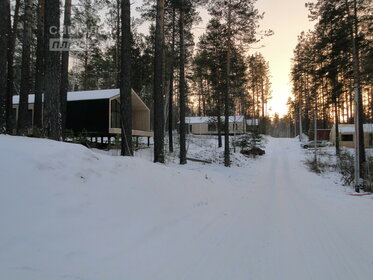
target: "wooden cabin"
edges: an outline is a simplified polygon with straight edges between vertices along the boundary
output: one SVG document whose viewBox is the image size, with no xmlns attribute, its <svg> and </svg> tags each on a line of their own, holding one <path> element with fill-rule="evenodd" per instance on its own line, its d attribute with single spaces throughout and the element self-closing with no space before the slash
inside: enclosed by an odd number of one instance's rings
<svg viewBox="0 0 373 280">
<path fill-rule="evenodd" d="M 254 117 L 254 119 L 250 118 L 252 119 L 247 119 L 246 121 L 247 127 L 253 128 L 258 127 L 260 123 L 259 119 L 255 119 Z"/>
<path fill-rule="evenodd" d="M 218 133 L 218 121 L 217 117 L 186 117 L 185 121 L 187 126 L 188 133 L 199 135 L 214 135 Z M 246 132 L 246 124 L 244 116 L 229 116 L 229 134 L 242 134 Z M 221 131 L 224 131 L 224 117 L 221 117 L 222 123 Z"/>
<path fill-rule="evenodd" d="M 110 89 L 108 90 L 100 90 L 86 91 L 68 92 L 67 101 L 66 124 L 66 129 L 72 131 L 76 134 L 84 132 L 90 134 L 94 134 L 98 136 L 107 136 L 121 134 L 120 121 L 120 93 L 119 89 Z M 136 93 L 132 89 L 132 114 L 133 136 L 142 137 L 152 137 L 154 133 L 150 131 L 150 110 Z M 34 95 L 29 95 L 29 105 L 28 105 L 31 123 L 30 127 L 32 127 L 34 106 Z M 17 122 L 18 114 L 19 96 L 13 96 L 13 113 Z"/>
<path fill-rule="evenodd" d="M 339 138 L 340 146 L 351 148 L 355 148 L 355 125 L 353 124 L 340 124 L 339 127 Z M 363 125 L 364 131 L 364 139 L 365 147 L 368 148 L 372 148 L 373 146 L 373 124 L 365 124 Z M 334 125 L 330 132 L 330 139 L 329 141 L 335 145 L 336 143 L 336 132 L 335 125 Z"/>
</svg>

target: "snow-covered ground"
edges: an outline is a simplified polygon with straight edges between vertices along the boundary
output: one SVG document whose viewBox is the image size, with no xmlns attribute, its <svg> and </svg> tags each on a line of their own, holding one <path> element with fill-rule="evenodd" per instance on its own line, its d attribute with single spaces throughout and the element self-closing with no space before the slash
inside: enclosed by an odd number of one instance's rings
<svg viewBox="0 0 373 280">
<path fill-rule="evenodd" d="M 172 160 L 166 166 L 151 163 L 147 157 L 148 149 L 137 153 L 144 158 L 126 158 L 116 157 L 89 150 L 81 146 L 44 140 L 5 136 L 0 136 L 0 279 L 19 280 L 47 279 L 118 280 L 126 279 L 157 280 L 194 279 L 198 280 L 257 279 L 329 279 L 372 279 L 373 257 L 373 196 L 356 197 L 348 195 L 351 190 L 338 186 L 332 178 L 325 178 L 309 172 L 303 164 L 305 153 L 294 139 L 268 139 L 265 157 L 244 161 L 240 167 L 225 168 L 220 165 L 191 162 L 185 166 L 179 166 Z"/>
</svg>

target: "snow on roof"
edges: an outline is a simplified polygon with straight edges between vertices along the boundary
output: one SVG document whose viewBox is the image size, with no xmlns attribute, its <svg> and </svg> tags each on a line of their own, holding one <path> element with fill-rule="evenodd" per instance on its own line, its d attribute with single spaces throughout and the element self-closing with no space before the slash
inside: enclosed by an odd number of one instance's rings
<svg viewBox="0 0 373 280">
<path fill-rule="evenodd" d="M 108 89 L 106 90 L 100 90 L 84 91 L 68 92 L 68 101 L 93 100 L 102 99 L 109 99 L 121 93 L 119 89 Z"/>
<path fill-rule="evenodd" d="M 108 89 L 106 90 L 100 90 L 82 91 L 68 92 L 68 95 L 67 100 L 70 101 L 93 100 L 104 99 L 109 99 L 119 94 L 120 93 L 119 89 Z M 33 94 L 28 95 L 29 104 L 33 104 L 35 101 L 35 95 Z M 19 104 L 19 95 L 15 95 L 17 96 L 13 96 L 13 104 Z"/>
<path fill-rule="evenodd" d="M 340 126 L 339 124 L 339 132 L 342 133 L 353 133 L 355 132 L 355 128 L 354 124 L 350 124 L 346 125 L 341 124 Z M 364 132 L 369 133 L 373 133 L 373 124 L 364 124 L 363 127 Z"/>
<path fill-rule="evenodd" d="M 216 116 L 210 116 L 208 117 L 187 117 L 185 118 L 185 122 L 189 124 L 206 123 L 218 121 Z M 236 122 L 242 122 L 244 118 L 244 116 L 230 116 L 229 118 L 229 122 L 231 123 Z M 224 116 L 223 117 L 222 115 L 221 120 L 224 121 Z"/>
<path fill-rule="evenodd" d="M 28 103 L 31 104 L 35 103 L 35 96 L 34 94 L 30 94 L 28 97 Z M 13 95 L 13 104 L 17 104 L 15 105 L 19 104 L 19 100 L 20 96 L 19 95 L 15 95 L 14 97 Z"/>
</svg>

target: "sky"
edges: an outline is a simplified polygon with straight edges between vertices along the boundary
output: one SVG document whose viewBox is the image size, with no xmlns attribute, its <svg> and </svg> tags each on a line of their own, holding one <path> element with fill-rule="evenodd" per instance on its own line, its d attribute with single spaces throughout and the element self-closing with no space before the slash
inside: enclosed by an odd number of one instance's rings
<svg viewBox="0 0 373 280">
<path fill-rule="evenodd" d="M 251 52 L 261 52 L 269 63 L 271 75 L 272 89 L 272 99 L 269 103 L 269 114 L 273 116 L 275 112 L 282 116 L 287 113 L 287 108 L 286 104 L 289 96 L 291 96 L 291 85 L 290 78 L 291 60 L 293 56 L 293 51 L 297 43 L 297 37 L 302 31 L 306 31 L 313 28 L 314 23 L 309 21 L 308 16 L 308 11 L 305 7 L 306 0 L 258 0 L 256 6 L 260 12 L 265 12 L 264 18 L 260 23 L 260 30 L 265 30 L 270 29 L 274 31 L 274 35 L 266 38 L 254 47 Z M 204 28 L 209 18 L 206 11 L 201 11 L 203 22 L 195 29 L 196 42 L 198 41 L 198 37 L 204 32 Z M 136 0 L 132 2 L 133 7 L 140 5 L 143 0 Z M 136 12 L 133 16 L 139 16 Z M 265 46 L 260 48 L 263 44 Z"/>
<path fill-rule="evenodd" d="M 261 28 L 274 30 L 274 36 L 267 38 L 261 42 L 265 47 L 259 50 L 269 62 L 271 74 L 273 97 L 269 104 L 272 116 L 276 111 L 280 116 L 287 113 L 287 108 L 286 104 L 288 98 L 291 94 L 290 72 L 291 66 L 291 60 L 293 56 L 293 51 L 297 43 L 297 37 L 302 31 L 306 31 L 313 28 L 314 23 L 309 21 L 308 16 L 308 11 L 305 7 L 305 0 L 258 0 L 257 7 L 260 11 L 265 12 L 265 16 L 261 24 Z"/>
</svg>

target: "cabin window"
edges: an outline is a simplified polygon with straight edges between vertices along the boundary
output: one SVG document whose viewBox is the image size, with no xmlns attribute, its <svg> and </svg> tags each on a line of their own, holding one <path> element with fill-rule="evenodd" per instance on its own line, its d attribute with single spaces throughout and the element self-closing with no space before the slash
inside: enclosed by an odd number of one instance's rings
<svg viewBox="0 0 373 280">
<path fill-rule="evenodd" d="M 372 132 L 369 136 L 369 146 L 373 146 L 373 135 Z"/>
<path fill-rule="evenodd" d="M 115 99 L 111 101 L 111 128 L 121 128 L 120 113 L 120 104 L 118 100 L 116 99 Z"/>
<path fill-rule="evenodd" d="M 217 125 L 214 123 L 209 123 L 208 126 L 208 131 L 216 131 L 217 129 Z"/>
<path fill-rule="evenodd" d="M 353 134 L 344 134 L 341 136 L 341 140 L 344 142 L 353 142 Z"/>
</svg>

